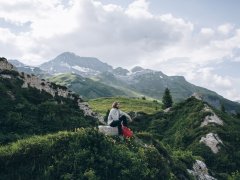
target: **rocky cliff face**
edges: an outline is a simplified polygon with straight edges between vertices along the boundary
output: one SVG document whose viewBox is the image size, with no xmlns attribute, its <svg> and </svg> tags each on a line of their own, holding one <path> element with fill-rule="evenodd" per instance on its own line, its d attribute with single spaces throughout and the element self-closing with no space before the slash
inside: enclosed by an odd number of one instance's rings
<svg viewBox="0 0 240 180">
<path fill-rule="evenodd" d="M 74 99 L 74 93 L 71 92 L 67 90 L 67 88 L 62 86 L 58 86 L 53 83 L 48 82 L 43 79 L 41 79 L 33 75 L 30 75 L 22 72 L 20 75 L 24 83 L 23 82 L 22 88 L 26 88 L 31 87 L 38 89 L 41 91 L 43 90 L 47 92 L 53 96 L 54 98 L 56 95 L 66 98 Z M 76 96 L 75 96 L 76 98 L 78 97 Z"/>
<path fill-rule="evenodd" d="M 209 133 L 205 136 L 207 137 L 203 137 L 200 139 L 200 143 L 203 143 L 211 149 L 213 153 L 217 154 L 218 153 L 220 149 L 220 145 L 223 144 L 222 140 L 219 138 L 217 134 L 211 133 Z"/>
<path fill-rule="evenodd" d="M 31 87 L 35 88 L 41 91 L 44 91 L 52 95 L 53 97 L 58 96 L 71 99 L 77 101 L 78 105 L 81 110 L 83 110 L 85 116 L 90 116 L 99 119 L 99 121 L 103 122 L 103 117 L 92 111 L 92 110 L 87 103 L 82 100 L 78 95 L 70 91 L 64 86 L 60 86 L 55 84 L 39 78 L 34 75 L 30 75 L 23 72 L 20 73 L 16 72 L 14 72 L 18 74 L 17 78 L 21 79 L 23 82 L 22 88 L 26 88 Z M 0 58 L 0 70 L 5 71 L 3 70 L 13 71 L 13 73 L 16 69 L 13 65 L 8 62 L 6 58 Z M 11 75 L 2 73 L 0 77 L 7 78 L 12 78 Z"/>
<path fill-rule="evenodd" d="M 0 69 L 3 70 L 15 70 L 14 66 L 12 64 L 8 63 L 7 59 L 3 58 L 0 58 Z"/>
<path fill-rule="evenodd" d="M 213 133 L 209 132 L 211 133 L 206 134 L 206 136 L 201 138 L 199 142 L 202 143 L 203 143 L 211 149 L 213 153 L 217 154 L 221 148 L 220 144 L 221 145 L 223 145 L 223 143 L 221 139 L 219 138 L 218 134 Z M 204 104 L 203 112 L 208 112 L 211 114 L 206 116 L 200 126 L 201 128 L 205 128 L 203 127 L 213 125 L 215 126 L 217 125 L 219 126 L 223 126 L 223 120 L 218 117 L 210 107 L 206 104 Z"/>
</svg>

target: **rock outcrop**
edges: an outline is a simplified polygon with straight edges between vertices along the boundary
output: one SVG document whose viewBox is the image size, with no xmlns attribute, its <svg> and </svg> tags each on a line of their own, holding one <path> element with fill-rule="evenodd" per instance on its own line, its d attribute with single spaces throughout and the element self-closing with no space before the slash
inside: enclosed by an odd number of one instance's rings
<svg viewBox="0 0 240 180">
<path fill-rule="evenodd" d="M 202 95 L 200 93 L 196 93 L 196 92 L 192 94 L 191 97 L 195 97 L 197 99 L 202 101 L 203 99 Z"/>
<path fill-rule="evenodd" d="M 79 99 L 78 102 L 78 104 L 79 108 L 83 110 L 85 116 L 91 116 L 99 120 L 102 124 L 107 124 L 104 122 L 104 118 L 99 114 L 95 112 L 90 108 L 88 103 L 86 102 L 84 102 Z"/>
<path fill-rule="evenodd" d="M 170 107 L 163 110 L 166 114 L 167 113 L 170 112 L 172 108 Z"/>
<path fill-rule="evenodd" d="M 0 58 L 0 70 L 6 70 L 11 71 L 17 73 L 17 78 L 21 79 L 23 81 L 22 88 L 26 88 L 31 87 L 35 88 L 41 91 L 44 91 L 52 95 L 53 97 L 58 96 L 75 100 L 77 102 L 80 109 L 83 110 L 85 116 L 89 116 L 93 117 L 97 119 L 104 124 L 104 122 L 103 117 L 98 114 L 97 113 L 92 111 L 93 110 L 89 107 L 88 103 L 84 102 L 79 96 L 71 91 L 69 91 L 66 87 L 57 85 L 53 83 L 47 81 L 43 79 L 41 79 L 34 75 L 30 75 L 23 72 L 19 73 L 16 71 L 15 67 L 11 64 L 4 58 Z M 0 75 L 2 78 L 6 78 L 11 79 L 13 75 L 1 73 Z"/>
<path fill-rule="evenodd" d="M 105 126 L 100 126 L 102 125 L 98 126 L 99 130 L 99 132 L 104 133 L 106 135 L 108 135 L 113 136 L 118 135 L 118 128 L 117 127 Z"/>
<path fill-rule="evenodd" d="M 15 68 L 12 64 L 8 63 L 7 59 L 3 58 L 0 58 L 0 69 L 3 70 L 14 70 Z"/>
<path fill-rule="evenodd" d="M 197 161 L 193 164 L 193 170 L 189 170 L 188 168 L 188 172 L 193 175 L 196 179 L 201 180 L 216 180 L 216 179 L 208 174 L 208 169 L 205 163 L 199 160 L 195 160 Z"/>
<path fill-rule="evenodd" d="M 0 78 L 1 77 L 5 79 L 11 79 L 12 77 L 10 75 L 0 74 Z"/>
<path fill-rule="evenodd" d="M 23 83 L 22 87 L 25 88 L 32 87 L 40 90 L 41 91 L 43 90 L 47 92 L 53 96 L 54 98 L 57 95 L 65 98 L 69 98 L 74 99 L 74 92 L 73 94 L 70 90 L 69 92 L 66 87 L 58 86 L 53 83 L 46 81 L 43 79 L 41 79 L 33 75 L 30 75 L 22 72 L 21 75 L 21 77 L 24 83 Z"/>
<path fill-rule="evenodd" d="M 223 125 L 223 121 L 214 113 L 213 115 L 209 115 L 205 117 L 204 121 L 201 123 L 200 127 L 202 127 L 206 126 L 211 123 L 221 125 L 222 126 Z"/>
<path fill-rule="evenodd" d="M 74 93 L 70 91 L 65 87 L 63 86 L 59 86 L 53 83 L 46 81 L 35 76 L 22 73 L 22 76 L 21 76 L 24 82 L 22 86 L 23 88 L 32 87 L 33 87 L 40 90 L 41 91 L 43 90 L 47 92 L 53 96 L 58 96 L 66 98 L 68 98 L 76 100 L 80 109 L 83 110 L 85 116 L 89 116 L 93 117 L 97 119 L 101 122 L 103 123 L 104 122 L 103 117 L 96 113 L 92 111 L 93 110 L 89 107 L 88 103 L 84 102 L 79 96 Z"/>
<path fill-rule="evenodd" d="M 208 125 L 209 124 L 215 124 L 223 126 L 221 125 L 223 125 L 223 121 L 217 116 L 209 106 L 205 105 L 204 109 L 202 110 L 205 112 L 209 112 L 212 114 L 205 117 L 203 122 L 201 123 L 200 127 L 203 127 Z"/>
<path fill-rule="evenodd" d="M 218 153 L 221 147 L 218 145 L 223 144 L 222 140 L 217 136 L 219 135 L 212 133 L 210 133 L 205 136 L 207 137 L 202 137 L 200 141 L 200 143 L 203 143 L 211 149 L 213 153 L 216 153 L 214 154 Z"/>
</svg>

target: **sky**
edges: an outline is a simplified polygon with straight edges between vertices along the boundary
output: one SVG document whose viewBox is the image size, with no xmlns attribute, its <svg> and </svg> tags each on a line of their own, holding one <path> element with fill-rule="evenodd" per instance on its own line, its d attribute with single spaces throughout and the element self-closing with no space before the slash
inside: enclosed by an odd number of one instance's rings
<svg viewBox="0 0 240 180">
<path fill-rule="evenodd" d="M 0 0 L 0 56 L 10 59 L 17 59 L 28 65 L 37 65 L 50 60 L 63 52 L 69 51 L 81 56 L 95 57 L 115 67 L 122 67 L 130 69 L 136 65 L 160 71 L 168 75 L 183 75 L 190 83 L 210 89 L 231 100 L 240 100 L 240 47 L 240 14 L 238 9 L 240 5 L 240 0 L 50 0 Z"/>
</svg>

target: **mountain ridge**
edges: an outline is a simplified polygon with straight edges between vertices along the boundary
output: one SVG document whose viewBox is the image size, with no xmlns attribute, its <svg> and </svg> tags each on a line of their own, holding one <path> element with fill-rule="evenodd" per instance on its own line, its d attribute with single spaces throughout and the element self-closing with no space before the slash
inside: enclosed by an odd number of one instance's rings
<svg viewBox="0 0 240 180">
<path fill-rule="evenodd" d="M 160 71 L 157 71 L 149 69 L 145 69 L 139 66 L 133 67 L 131 71 L 120 67 L 113 69 L 113 67 L 107 64 L 102 62 L 96 58 L 86 57 L 81 57 L 69 52 L 66 52 L 59 55 L 54 59 L 39 66 L 39 67 L 44 69 L 48 73 L 47 77 L 53 76 L 57 76 L 57 74 L 69 73 L 73 73 L 99 81 L 101 83 L 114 88 L 122 91 L 126 91 L 132 94 L 131 92 L 137 96 L 148 96 L 160 100 L 162 97 L 165 89 L 167 86 L 170 90 L 173 97 L 174 101 L 178 102 L 183 100 L 189 97 L 194 93 L 198 93 L 202 95 L 204 100 L 216 107 L 220 110 L 222 103 L 228 113 L 240 113 L 240 107 L 239 103 L 231 101 L 225 98 L 210 90 L 194 85 L 190 83 L 182 76 L 168 76 Z"/>
</svg>

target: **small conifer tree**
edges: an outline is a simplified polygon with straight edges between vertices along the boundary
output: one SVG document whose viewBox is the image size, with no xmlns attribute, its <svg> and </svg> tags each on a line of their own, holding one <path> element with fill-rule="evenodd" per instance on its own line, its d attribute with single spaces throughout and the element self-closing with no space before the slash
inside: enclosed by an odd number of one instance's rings
<svg viewBox="0 0 240 180">
<path fill-rule="evenodd" d="M 162 98 L 163 108 L 164 109 L 171 107 L 172 107 L 173 102 L 171 94 L 169 89 L 167 88 L 166 87 L 164 94 Z"/>
</svg>

